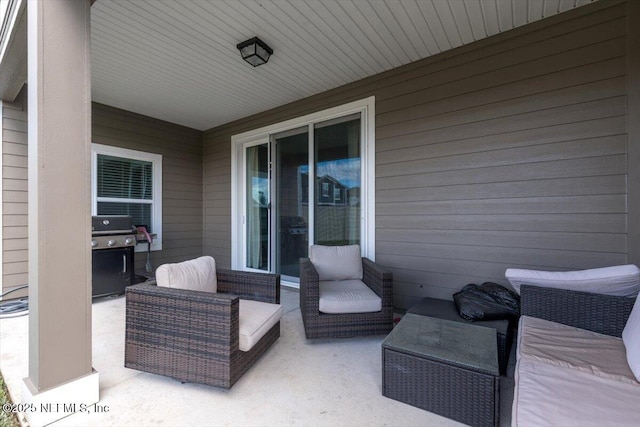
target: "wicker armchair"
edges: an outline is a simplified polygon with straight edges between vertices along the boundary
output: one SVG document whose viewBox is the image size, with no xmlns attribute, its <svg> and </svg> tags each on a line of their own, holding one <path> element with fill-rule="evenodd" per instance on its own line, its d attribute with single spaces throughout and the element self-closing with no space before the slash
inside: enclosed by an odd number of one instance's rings
<svg viewBox="0 0 640 427">
<path fill-rule="evenodd" d="M 362 281 L 382 299 L 382 309 L 378 312 L 338 314 L 327 314 L 319 311 L 319 275 L 309 258 L 301 258 L 300 263 L 300 309 L 307 339 L 320 338 L 335 338 L 359 336 L 388 334 L 393 326 L 393 286 L 392 273 L 367 258 L 362 258 L 363 276 Z"/>
<path fill-rule="evenodd" d="M 280 275 L 253 273 L 218 269 L 217 273 L 217 293 L 204 292 L 156 286 L 148 283 L 131 286 L 126 289 L 126 324 L 125 367 L 171 377 L 183 382 L 200 383 L 229 389 L 280 336 L 280 322 L 274 326 L 247 352 L 239 350 L 239 298 L 278 304 L 280 301 Z"/>
</svg>

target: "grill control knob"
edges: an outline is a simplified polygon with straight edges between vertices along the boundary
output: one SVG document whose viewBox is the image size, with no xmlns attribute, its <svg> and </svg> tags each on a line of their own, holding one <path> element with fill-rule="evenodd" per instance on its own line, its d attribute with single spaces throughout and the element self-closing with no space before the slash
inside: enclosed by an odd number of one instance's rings
<svg viewBox="0 0 640 427">
<path fill-rule="evenodd" d="M 92 248 L 98 246 L 98 244 L 97 240 L 93 239 L 91 241 L 91 246 Z"/>
<path fill-rule="evenodd" d="M 116 244 L 116 240 L 112 239 L 108 241 L 107 246 L 111 247 L 115 245 Z"/>
<path fill-rule="evenodd" d="M 134 240 L 133 238 L 126 238 L 125 241 L 125 245 L 129 245 L 133 244 Z"/>
</svg>

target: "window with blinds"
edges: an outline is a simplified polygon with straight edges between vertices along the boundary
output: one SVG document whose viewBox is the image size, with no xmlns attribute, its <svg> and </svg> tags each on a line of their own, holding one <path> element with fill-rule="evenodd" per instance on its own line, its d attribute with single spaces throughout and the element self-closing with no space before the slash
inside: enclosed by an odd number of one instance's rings
<svg viewBox="0 0 640 427">
<path fill-rule="evenodd" d="M 153 232 L 152 208 L 153 200 L 153 163 L 149 161 L 144 161 L 98 154 L 97 159 L 97 215 L 132 215 L 135 225 L 145 225 L 149 231 Z"/>
<path fill-rule="evenodd" d="M 135 226 L 145 225 L 150 233 L 155 235 L 152 250 L 160 250 L 162 241 L 161 232 L 162 228 L 161 201 L 162 197 L 161 182 L 161 171 L 162 159 L 160 155 L 115 147 L 92 144 L 93 155 L 92 170 L 92 215 L 129 215 L 133 217 Z"/>
</svg>

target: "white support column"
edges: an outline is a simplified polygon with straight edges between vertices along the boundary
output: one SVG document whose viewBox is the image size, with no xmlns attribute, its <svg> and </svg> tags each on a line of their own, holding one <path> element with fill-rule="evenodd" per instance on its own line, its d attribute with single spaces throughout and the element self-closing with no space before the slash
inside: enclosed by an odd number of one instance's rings
<svg viewBox="0 0 640 427">
<path fill-rule="evenodd" d="M 23 390 L 23 404 L 33 404 L 34 411 L 25 413 L 31 425 L 45 425 L 66 416 L 80 406 L 96 403 L 99 398 L 98 375 L 92 368 L 91 333 L 90 169 L 91 135 L 90 34 L 90 0 L 77 1 L 28 0 L 28 65 L 29 247 L 29 376 L 25 380 Z"/>
</svg>

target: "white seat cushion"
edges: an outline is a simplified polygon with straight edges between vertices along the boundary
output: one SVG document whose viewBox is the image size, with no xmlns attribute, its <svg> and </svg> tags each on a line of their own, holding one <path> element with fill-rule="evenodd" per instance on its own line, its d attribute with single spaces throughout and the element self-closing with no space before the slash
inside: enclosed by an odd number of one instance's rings
<svg viewBox="0 0 640 427">
<path fill-rule="evenodd" d="M 640 411 L 638 403 L 640 398 L 639 387 L 609 380 L 583 372 L 525 358 L 518 361 L 516 365 L 514 396 L 512 411 L 512 427 L 534 427 L 548 426 L 581 427 L 622 426 L 637 427 L 640 419 Z"/>
<path fill-rule="evenodd" d="M 346 280 L 353 279 L 362 280 L 363 276 L 362 261 L 359 245 L 335 246 L 312 245 L 309 249 L 309 258 L 317 272 L 320 281 L 337 280 Z"/>
<path fill-rule="evenodd" d="M 338 314 L 355 313 L 376 312 L 381 311 L 382 304 L 380 297 L 363 282 L 360 280 L 351 279 L 353 280 L 329 281 L 319 281 L 319 311 L 328 314 Z"/>
<path fill-rule="evenodd" d="M 636 426 L 640 417 L 640 384 L 636 381 L 626 363 L 622 339 L 523 315 L 519 322 L 518 342 L 516 347 L 517 361 L 514 377 L 515 383 L 512 416 L 512 426 L 602 426 L 606 425 L 627 426 Z"/>
<path fill-rule="evenodd" d="M 602 334 L 546 320 L 528 316 L 522 316 L 520 321 L 522 325 L 519 337 L 518 353 L 523 357 L 587 373 L 615 381 L 628 383 L 637 386 L 640 393 L 640 384 L 635 378 L 627 363 L 624 344 L 621 338 Z"/>
<path fill-rule="evenodd" d="M 239 299 L 239 350 L 247 352 L 275 325 L 279 322 L 283 314 L 283 307 L 279 304 L 274 304 L 251 300 Z"/>
<path fill-rule="evenodd" d="M 204 256 L 198 258 L 178 263 L 170 264 L 164 264 L 158 267 L 156 271 L 156 277 L 157 285 L 167 287 L 185 289 L 208 292 L 217 292 L 216 264 L 214 259 L 210 256 Z"/>
<path fill-rule="evenodd" d="M 518 294 L 522 285 L 530 285 L 604 294 L 631 297 L 635 297 L 640 292 L 640 269 L 633 264 L 584 270 L 558 272 L 518 269 L 507 269 L 505 275 Z"/>
</svg>

